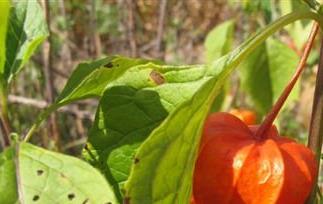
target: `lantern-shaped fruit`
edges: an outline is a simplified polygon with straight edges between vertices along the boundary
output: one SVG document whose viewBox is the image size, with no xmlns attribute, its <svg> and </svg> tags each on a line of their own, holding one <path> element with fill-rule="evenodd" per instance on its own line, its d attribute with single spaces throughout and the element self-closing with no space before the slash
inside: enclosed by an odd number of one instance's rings
<svg viewBox="0 0 323 204">
<path fill-rule="evenodd" d="M 238 204 L 242 203 L 253 204 L 303 204 L 308 196 L 312 188 L 317 168 L 314 155 L 312 151 L 303 145 L 297 143 L 293 140 L 279 136 L 279 135 L 274 125 L 259 138 L 255 134 L 258 126 L 248 126 L 235 116 L 227 113 L 213 113 L 207 120 L 205 124 L 198 158 L 196 163 L 194 175 L 193 192 L 194 200 L 195 204 Z"/>
<path fill-rule="evenodd" d="M 252 111 L 245 109 L 233 109 L 228 113 L 230 113 L 235 116 L 242 120 L 245 124 L 249 125 L 253 125 L 256 124 L 256 114 Z"/>
</svg>

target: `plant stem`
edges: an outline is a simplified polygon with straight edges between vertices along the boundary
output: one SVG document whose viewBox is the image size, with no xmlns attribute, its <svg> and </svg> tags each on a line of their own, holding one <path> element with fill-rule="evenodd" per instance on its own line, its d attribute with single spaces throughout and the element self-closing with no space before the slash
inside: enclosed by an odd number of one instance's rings
<svg viewBox="0 0 323 204">
<path fill-rule="evenodd" d="M 0 117 L 1 123 L 3 127 L 4 131 L 3 132 L 3 137 L 4 147 L 8 147 L 10 145 L 10 141 L 9 136 L 11 132 L 10 119 L 9 121 L 8 103 L 7 98 L 8 96 L 7 91 L 7 87 L 5 86 L 1 86 L 0 89 L 0 108 L 1 106 Z"/>
<path fill-rule="evenodd" d="M 36 121 L 29 130 L 25 136 L 23 140 L 24 142 L 28 142 L 35 131 L 37 131 L 40 126 L 45 119 L 49 117 L 49 115 L 60 107 L 59 105 L 55 104 L 53 104 L 46 108 L 38 117 Z"/>
<path fill-rule="evenodd" d="M 316 79 L 316 84 L 315 88 L 313 104 L 311 120 L 308 141 L 308 147 L 315 153 L 317 162 L 317 172 L 315 180 L 315 184 L 317 183 L 318 176 L 319 172 L 320 162 L 321 151 L 323 138 L 323 39 L 321 40 L 320 57 L 318 71 Z M 315 202 L 316 196 L 317 188 L 318 187 L 314 186 L 312 190 L 311 194 L 307 202 L 307 203 L 311 204 Z"/>
<path fill-rule="evenodd" d="M 309 38 L 306 44 L 304 49 L 303 54 L 300 60 L 295 73 L 294 74 L 288 84 L 285 88 L 283 92 L 263 122 L 258 129 L 255 134 L 255 138 L 259 139 L 263 139 L 265 138 L 267 134 L 266 133 L 271 127 L 278 114 L 292 90 L 299 78 L 305 67 L 306 63 L 306 61 L 312 48 L 314 40 L 320 26 L 316 23 L 314 23 L 313 27 L 310 34 Z"/>
</svg>

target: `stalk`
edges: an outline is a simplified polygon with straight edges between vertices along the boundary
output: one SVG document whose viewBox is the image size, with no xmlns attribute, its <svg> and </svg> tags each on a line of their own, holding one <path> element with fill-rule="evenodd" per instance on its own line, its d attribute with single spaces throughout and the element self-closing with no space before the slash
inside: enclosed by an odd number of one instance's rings
<svg viewBox="0 0 323 204">
<path fill-rule="evenodd" d="M 273 123 L 282 107 L 286 101 L 292 90 L 299 78 L 301 74 L 305 68 L 306 61 L 312 48 L 315 37 L 319 29 L 319 25 L 316 23 L 314 23 L 308 40 L 306 44 L 301 58 L 297 67 L 296 71 L 292 77 L 288 84 L 285 88 L 283 92 L 263 122 L 258 129 L 255 134 L 255 138 L 261 140 L 266 138 L 267 134 L 266 134 L 273 124 Z"/>
<path fill-rule="evenodd" d="M 317 170 L 316 174 L 315 183 L 316 184 L 318 179 L 320 163 L 320 159 L 322 146 L 323 136 L 323 38 L 321 41 L 320 57 L 317 76 L 316 79 L 316 83 L 314 96 L 312 112 L 308 142 L 308 147 L 314 152 L 316 156 L 317 166 Z M 314 203 L 314 202 L 316 198 L 316 193 L 319 189 L 318 190 L 317 185 L 313 187 L 312 191 L 308 200 L 307 203 L 310 204 Z"/>
<path fill-rule="evenodd" d="M 11 128 L 9 118 L 8 106 L 7 95 L 8 97 L 7 91 L 7 87 L 2 85 L 2 87 L 0 84 L 0 106 L 1 108 L 0 113 L 0 117 L 1 123 L 3 127 L 4 131 L 3 132 L 4 147 L 8 147 L 10 145 L 10 141 L 9 136 L 11 132 Z"/>
</svg>

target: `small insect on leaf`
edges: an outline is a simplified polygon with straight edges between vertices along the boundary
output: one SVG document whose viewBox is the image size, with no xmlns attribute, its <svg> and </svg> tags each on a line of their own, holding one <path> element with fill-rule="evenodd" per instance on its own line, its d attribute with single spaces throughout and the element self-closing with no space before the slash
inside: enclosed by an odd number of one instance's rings
<svg viewBox="0 0 323 204">
<path fill-rule="evenodd" d="M 158 85 L 160 85 L 164 83 L 165 83 L 165 79 L 163 75 L 160 73 L 154 70 L 150 72 L 150 79 L 155 83 Z"/>
</svg>

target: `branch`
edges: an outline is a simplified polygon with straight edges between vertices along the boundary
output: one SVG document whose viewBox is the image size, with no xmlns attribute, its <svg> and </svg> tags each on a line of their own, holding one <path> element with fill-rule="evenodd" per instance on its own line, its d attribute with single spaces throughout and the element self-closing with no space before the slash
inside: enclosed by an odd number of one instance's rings
<svg viewBox="0 0 323 204">
<path fill-rule="evenodd" d="M 54 99 L 54 79 L 52 71 L 53 63 L 53 49 L 51 45 L 52 43 L 51 19 L 49 3 L 47 0 L 43 0 L 43 4 L 45 11 L 47 26 L 48 26 L 49 36 L 47 40 L 44 44 L 43 51 L 43 57 L 44 71 L 45 79 L 46 85 L 45 83 L 46 98 L 49 103 L 53 103 Z M 57 146 L 59 146 L 59 138 L 58 127 L 56 121 L 56 117 L 55 113 L 54 113 L 50 115 L 49 130 L 48 128 L 49 134 L 50 136 Z"/>
<path fill-rule="evenodd" d="M 157 34 L 155 51 L 156 51 L 158 57 L 160 57 L 161 47 L 162 39 L 164 31 L 164 26 L 165 16 L 167 5 L 167 0 L 161 0 L 160 5 L 159 15 L 158 24 Z"/>
<path fill-rule="evenodd" d="M 134 15 L 135 5 L 134 6 L 135 1 L 131 0 L 126 0 L 126 4 L 128 12 L 127 21 L 128 22 L 127 26 L 129 42 L 130 43 L 131 55 L 132 57 L 136 57 L 137 55 L 137 47 L 135 33 L 135 19 Z"/>
<path fill-rule="evenodd" d="M 313 105 L 310 126 L 308 141 L 308 146 L 316 155 L 318 171 L 315 179 L 315 183 L 317 183 L 319 173 L 320 161 L 321 151 L 322 147 L 323 131 L 323 39 L 321 40 L 320 57 L 318 71 L 316 79 L 316 83 L 314 95 Z M 316 197 L 317 187 L 315 186 L 312 190 L 311 194 L 309 198 L 308 203 L 314 203 Z"/>
<path fill-rule="evenodd" d="M 14 104 L 20 104 L 28 106 L 31 106 L 40 109 L 44 109 L 49 105 L 48 102 L 47 102 L 43 100 L 37 100 L 20 96 L 13 95 L 9 95 L 9 101 Z M 73 115 L 81 119 L 87 119 L 92 120 L 94 119 L 94 115 L 91 112 L 78 109 L 77 105 L 67 105 L 69 106 L 65 106 L 58 109 L 58 112 L 68 113 Z"/>
</svg>

